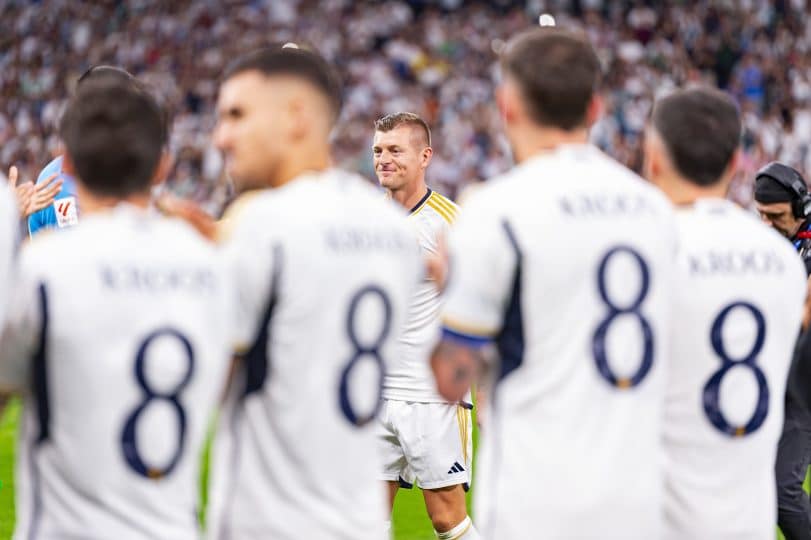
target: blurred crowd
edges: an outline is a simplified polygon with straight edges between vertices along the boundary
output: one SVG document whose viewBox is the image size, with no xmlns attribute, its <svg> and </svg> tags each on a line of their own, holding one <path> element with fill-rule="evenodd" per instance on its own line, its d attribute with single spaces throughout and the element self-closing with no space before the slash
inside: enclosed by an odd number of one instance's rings
<svg viewBox="0 0 811 540">
<path fill-rule="evenodd" d="M 168 186 L 179 195 L 196 199 L 216 214 L 228 192 L 221 159 L 210 140 L 218 80 L 223 68 L 238 54 L 267 44 L 292 41 L 313 45 L 340 69 L 345 82 L 344 107 L 333 141 L 337 163 L 373 179 L 370 147 L 373 121 L 382 114 L 409 109 L 424 116 L 433 128 L 435 155 L 427 177 L 433 186 L 453 197 L 463 187 L 507 169 L 511 159 L 493 103 L 497 53 L 509 37 L 538 21 L 540 13 L 550 12 L 561 26 L 582 28 L 596 46 L 605 67 L 606 116 L 593 129 L 593 141 L 620 160 L 639 171 L 641 132 L 653 99 L 670 88 L 697 82 L 710 82 L 737 96 L 745 118 L 743 167 L 730 196 L 742 204 L 750 205 L 753 171 L 772 158 L 785 161 L 804 172 L 811 171 L 811 27 L 804 23 L 811 8 L 804 0 L 630 1 L 590 0 L 548 0 L 469 2 L 458 0 L 366 1 L 334 0 L 177 1 L 143 0 L 78 2 L 74 0 L 2 1 L 0 8 L 0 171 L 16 163 L 23 179 L 30 179 L 59 151 L 56 124 L 77 77 L 91 65 L 105 63 L 124 67 L 153 86 L 173 117 L 171 148 L 177 162 Z"/>
</svg>

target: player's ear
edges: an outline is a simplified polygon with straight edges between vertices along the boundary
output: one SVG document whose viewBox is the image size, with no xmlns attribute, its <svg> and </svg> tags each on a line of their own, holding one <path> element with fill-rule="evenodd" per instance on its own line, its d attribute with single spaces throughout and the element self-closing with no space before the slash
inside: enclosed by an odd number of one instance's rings
<svg viewBox="0 0 811 540">
<path fill-rule="evenodd" d="M 660 176 L 664 167 L 662 160 L 661 149 L 657 147 L 655 135 L 649 125 L 644 131 L 643 150 L 643 173 L 644 177 L 656 185 L 656 181 Z"/>
<path fill-rule="evenodd" d="M 586 126 L 590 128 L 592 126 L 598 121 L 603 114 L 604 110 L 604 101 L 602 97 L 599 93 L 594 93 L 589 103 L 586 114 Z"/>
<path fill-rule="evenodd" d="M 174 164 L 174 160 L 170 152 L 166 148 L 162 152 L 160 159 L 153 175 L 151 185 L 156 186 L 165 182 Z"/>
<path fill-rule="evenodd" d="M 76 169 L 71 157 L 66 150 L 63 155 L 62 168 L 62 172 L 71 176 L 76 177 Z"/>
<path fill-rule="evenodd" d="M 429 145 L 423 149 L 421 157 L 421 166 L 424 170 L 429 164 L 433 154 L 433 150 Z"/>
<path fill-rule="evenodd" d="M 729 186 L 739 167 L 742 159 L 741 150 L 739 146 L 733 154 L 728 163 L 721 178 L 721 184 L 725 186 Z"/>
<path fill-rule="evenodd" d="M 497 106 L 501 116 L 505 124 L 511 124 L 515 121 L 517 104 L 514 86 L 509 85 L 505 82 L 497 87 L 495 94 Z"/>
</svg>

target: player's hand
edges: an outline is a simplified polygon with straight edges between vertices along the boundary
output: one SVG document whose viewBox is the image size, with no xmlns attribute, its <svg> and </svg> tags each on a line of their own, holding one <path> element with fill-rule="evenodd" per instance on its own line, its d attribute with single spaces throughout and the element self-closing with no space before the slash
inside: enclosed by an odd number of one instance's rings
<svg viewBox="0 0 811 540">
<path fill-rule="evenodd" d="M 61 190 L 63 182 L 58 173 L 54 173 L 43 181 L 33 186 L 33 190 L 31 198 L 24 214 L 26 217 L 51 205 Z"/>
<path fill-rule="evenodd" d="M 18 185 L 18 170 L 16 166 L 11 166 L 9 170 L 8 179 L 9 184 L 14 190 L 17 207 L 19 215 L 23 217 L 27 217 L 26 210 L 30 204 L 34 190 L 34 184 L 30 182 L 23 183 Z"/>
<path fill-rule="evenodd" d="M 442 397 L 451 402 L 458 402 L 462 400 L 470 389 L 472 381 L 476 379 L 478 371 L 478 362 L 474 353 L 468 348 L 452 342 L 443 340 L 438 344 L 431 357 L 431 364 L 437 385 L 437 389 Z"/>
<path fill-rule="evenodd" d="M 36 212 L 50 205 L 61 189 L 63 183 L 61 179 L 57 179 L 58 174 L 54 173 L 43 182 L 37 185 L 30 181 L 19 183 L 19 174 L 17 166 L 10 166 L 8 177 L 9 185 L 14 188 L 16 200 L 19 212 L 22 217 L 27 217 Z"/>
<path fill-rule="evenodd" d="M 196 204 L 191 201 L 179 198 L 169 194 L 163 194 L 155 200 L 155 206 L 165 215 L 182 219 L 188 223 L 198 231 L 202 236 L 211 241 L 216 239 L 217 226 L 214 220 Z"/>
<path fill-rule="evenodd" d="M 440 235 L 437 240 L 437 253 L 428 255 L 425 260 L 427 276 L 435 282 L 440 292 L 444 291 L 447 284 L 447 279 L 449 267 L 449 258 L 447 244 L 444 235 Z"/>
</svg>

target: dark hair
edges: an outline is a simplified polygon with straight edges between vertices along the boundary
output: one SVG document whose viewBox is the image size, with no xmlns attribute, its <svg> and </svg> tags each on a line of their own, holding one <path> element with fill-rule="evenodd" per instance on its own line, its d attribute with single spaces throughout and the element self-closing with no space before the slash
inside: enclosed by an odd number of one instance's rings
<svg viewBox="0 0 811 540">
<path fill-rule="evenodd" d="M 660 136 L 675 167 L 682 176 L 700 186 L 711 186 L 719 181 L 739 145 L 742 127 L 739 111 L 733 99 L 719 90 L 702 87 L 677 91 L 655 102 L 651 115 L 651 124 Z"/>
<path fill-rule="evenodd" d="M 539 125 L 554 127 L 569 131 L 584 125 L 589 105 L 599 83 L 601 69 L 599 60 L 593 48 L 587 40 L 567 31 L 556 28 L 536 28 L 520 34 L 511 40 L 506 47 L 501 59 L 502 72 L 517 81 L 532 119 Z"/>
<path fill-rule="evenodd" d="M 420 129 L 423 131 L 425 141 L 427 146 L 431 146 L 431 134 L 428 124 L 417 114 L 409 112 L 400 112 L 398 113 L 390 114 L 382 117 L 375 121 L 374 126 L 374 130 L 382 132 L 388 132 L 400 126 L 405 125 Z"/>
<path fill-rule="evenodd" d="M 153 89 L 143 82 L 139 80 L 130 73 L 122 68 L 108 65 L 97 65 L 89 68 L 77 79 L 77 88 L 90 81 L 94 81 L 104 79 L 108 79 L 131 85 L 136 89 L 149 93 L 153 93 Z M 161 111 L 163 122 L 168 133 L 171 122 L 171 116 L 168 107 L 158 102 Z"/>
<path fill-rule="evenodd" d="M 258 71 L 266 76 L 281 75 L 289 75 L 303 80 L 311 84 L 325 96 L 333 109 L 335 120 L 339 115 L 342 103 L 342 89 L 338 75 L 324 58 L 315 52 L 291 46 L 273 46 L 254 51 L 237 59 L 226 69 L 223 80 L 227 80 L 238 74 L 249 71 Z"/>
<path fill-rule="evenodd" d="M 70 100 L 60 123 L 60 134 L 75 168 L 79 180 L 92 192 L 103 196 L 125 197 L 132 194 L 148 191 L 154 174 L 160 160 L 167 133 L 160 106 L 148 92 L 123 80 L 109 77 L 85 81 Z"/>
<path fill-rule="evenodd" d="M 107 77 L 116 78 L 123 81 L 130 81 L 138 85 L 137 79 L 127 71 L 118 67 L 107 65 L 95 65 L 86 70 L 77 80 L 77 85 L 80 85 L 84 82 L 102 77 Z"/>
</svg>

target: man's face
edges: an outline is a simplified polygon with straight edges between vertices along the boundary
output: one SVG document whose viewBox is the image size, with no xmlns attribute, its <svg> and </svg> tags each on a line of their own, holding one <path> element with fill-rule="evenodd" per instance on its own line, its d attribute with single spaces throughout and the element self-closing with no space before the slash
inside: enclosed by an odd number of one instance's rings
<svg viewBox="0 0 811 540">
<path fill-rule="evenodd" d="M 786 237 L 791 238 L 796 234 L 802 224 L 803 220 L 795 218 L 792 212 L 790 203 L 786 202 L 765 204 L 755 201 L 756 208 L 762 219 L 766 224 L 772 227 Z"/>
<path fill-rule="evenodd" d="M 215 145 L 223 152 L 226 162 L 226 170 L 235 182 L 238 191 L 269 186 L 269 180 L 274 177 L 279 161 L 278 157 L 279 147 L 284 144 L 284 119 L 282 99 L 274 99 L 272 81 L 255 70 L 236 74 L 221 86 L 217 107 L 217 124 L 214 134 Z"/>
<path fill-rule="evenodd" d="M 394 191 L 402 190 L 418 180 L 422 175 L 429 162 L 431 153 L 429 148 L 416 129 L 408 125 L 401 125 L 387 132 L 376 131 L 374 136 L 373 149 L 374 166 L 376 174 L 382 187 Z"/>
</svg>

